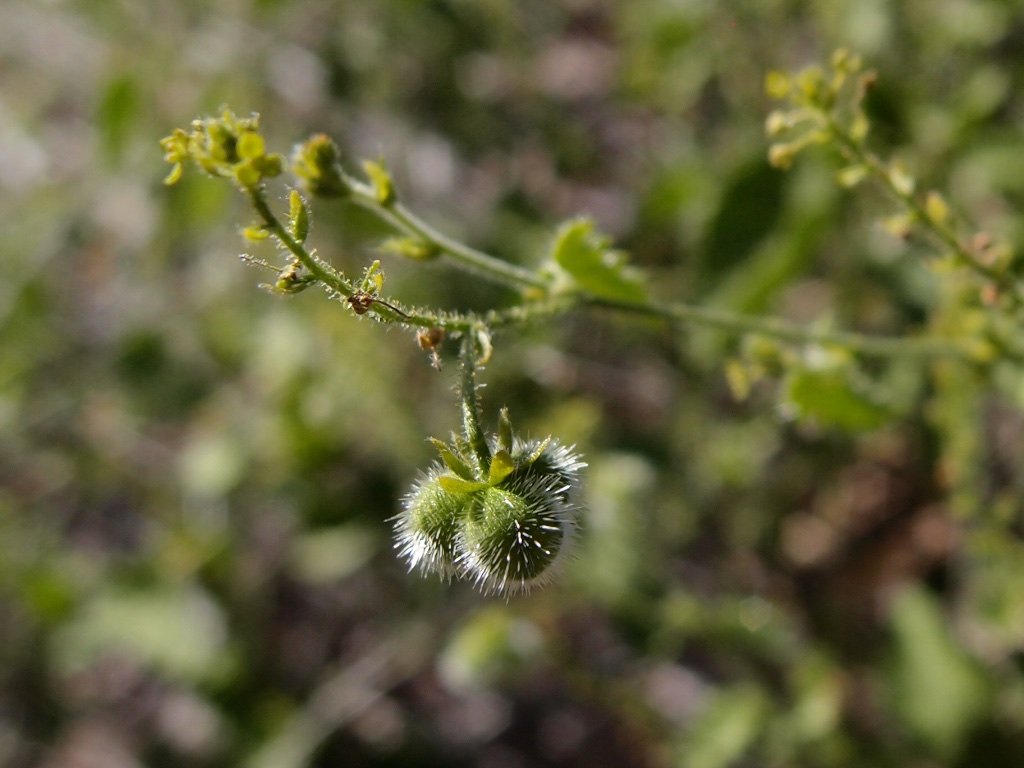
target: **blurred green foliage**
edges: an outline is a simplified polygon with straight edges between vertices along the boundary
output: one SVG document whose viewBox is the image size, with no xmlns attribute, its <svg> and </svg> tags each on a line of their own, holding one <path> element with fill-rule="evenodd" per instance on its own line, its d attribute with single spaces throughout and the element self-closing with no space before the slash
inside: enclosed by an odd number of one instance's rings
<svg viewBox="0 0 1024 768">
<path fill-rule="evenodd" d="M 0 613 L 0 763 L 11 766 L 864 766 L 1019 766 L 1024 758 L 1024 432 L 1022 372 L 1006 365 L 988 379 L 957 363 L 864 370 L 866 399 L 836 385 L 828 364 L 784 382 L 794 407 L 778 412 L 776 385 L 761 381 L 736 403 L 721 368 L 737 344 L 714 331 L 670 332 L 658 323 L 589 313 L 501 338 L 485 375 L 487 409 L 508 403 L 519 425 L 575 443 L 588 456 L 587 515 L 576 559 L 552 588 L 507 602 L 405 573 L 392 548 L 388 518 L 433 449 L 424 438 L 454 429 L 453 365 L 436 372 L 412 340 L 359 321 L 319 295 L 269 297 L 236 258 L 241 205 L 228 186 L 193 175 L 167 190 L 157 139 L 224 104 L 261 112 L 263 129 L 278 148 L 324 130 L 355 159 L 385 158 L 408 205 L 446 232 L 519 263 L 537 264 L 562 220 L 586 214 L 652 276 L 659 297 L 894 334 L 917 325 L 941 288 L 921 263 L 922 245 L 893 238 L 877 224 L 890 210 L 883 195 L 837 187 L 828 155 L 808 153 L 785 175 L 766 164 L 764 73 L 824 60 L 839 45 L 860 52 L 881 77 L 868 105 L 878 149 L 894 153 L 968 218 L 1020 248 L 1024 241 L 1022 2 L 1015 0 L 764 0 L 760 2 L 409 0 L 175 0 L 159 3 L 6 0 L 0 19 Z M 475 309 L 507 302 L 505 294 L 434 265 L 386 260 L 389 290 L 407 302 Z M 319 205 L 310 235 L 323 256 L 357 273 L 386 233 L 360 210 Z"/>
</svg>

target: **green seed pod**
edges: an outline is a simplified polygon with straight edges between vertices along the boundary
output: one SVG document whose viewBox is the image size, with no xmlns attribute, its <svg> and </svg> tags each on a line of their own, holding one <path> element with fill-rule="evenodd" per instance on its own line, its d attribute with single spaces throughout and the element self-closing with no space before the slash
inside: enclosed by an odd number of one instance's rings
<svg viewBox="0 0 1024 768">
<path fill-rule="evenodd" d="M 550 579 L 553 566 L 568 549 L 577 527 L 576 510 L 565 498 L 566 488 L 556 475 L 523 476 L 519 481 L 478 491 L 475 507 L 462 527 L 458 542 L 459 556 L 458 565 L 486 591 L 514 593 L 542 585 Z"/>
<path fill-rule="evenodd" d="M 577 454 L 550 438 L 542 441 L 523 441 L 513 436 L 507 414 L 503 414 L 500 432 L 489 441 L 494 446 L 487 469 L 474 463 L 468 455 L 469 446 L 455 438 L 451 444 L 434 440 L 442 458 L 418 481 L 403 503 L 403 510 L 394 520 L 397 547 L 412 569 L 417 566 L 426 573 L 437 572 L 444 578 L 455 576 L 471 579 L 484 591 L 512 594 L 547 584 L 574 541 L 581 512 L 575 497 L 579 487 L 578 473 L 585 465 Z"/>
<path fill-rule="evenodd" d="M 458 556 L 456 549 L 459 527 L 466 514 L 468 505 L 472 502 L 471 495 L 451 493 L 440 484 L 439 479 L 444 473 L 443 467 L 435 465 L 428 474 L 421 478 L 404 500 L 402 511 L 393 519 L 397 548 L 401 557 L 408 560 L 410 570 L 418 567 L 424 574 L 437 572 L 442 578 L 451 578 L 458 570 L 456 563 Z"/>
<path fill-rule="evenodd" d="M 527 441 L 515 440 L 512 457 L 517 468 L 510 477 L 508 482 L 518 482 L 532 476 L 556 477 L 558 482 L 553 484 L 559 487 L 557 491 L 565 503 L 569 503 L 579 490 L 579 473 L 586 465 L 572 447 L 563 446 L 556 440 L 549 438 L 544 441 Z"/>
</svg>

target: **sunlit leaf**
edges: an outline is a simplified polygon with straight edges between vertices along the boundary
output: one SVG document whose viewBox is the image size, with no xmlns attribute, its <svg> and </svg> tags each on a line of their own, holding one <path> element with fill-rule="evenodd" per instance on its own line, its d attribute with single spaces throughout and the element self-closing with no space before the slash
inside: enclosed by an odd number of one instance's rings
<svg viewBox="0 0 1024 768">
<path fill-rule="evenodd" d="M 628 267 L 625 254 L 612 249 L 607 239 L 595 232 L 593 222 L 583 217 L 566 222 L 558 231 L 552 253 L 553 260 L 567 272 L 581 289 L 598 297 L 634 302 L 645 300 L 646 292 L 641 277 Z"/>
<path fill-rule="evenodd" d="M 784 404 L 799 419 L 806 419 L 822 426 L 833 427 L 850 431 L 867 430 L 879 427 L 889 419 L 888 410 L 854 388 L 842 370 L 829 369 L 824 371 L 810 370 L 801 370 L 791 373 L 787 378 L 784 393 Z"/>
</svg>

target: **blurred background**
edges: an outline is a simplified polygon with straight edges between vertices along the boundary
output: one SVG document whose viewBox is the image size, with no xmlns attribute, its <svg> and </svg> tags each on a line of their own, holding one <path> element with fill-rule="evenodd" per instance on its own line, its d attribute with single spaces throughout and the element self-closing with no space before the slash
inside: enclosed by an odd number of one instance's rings
<svg viewBox="0 0 1024 768">
<path fill-rule="evenodd" d="M 264 275 L 238 262 L 250 214 L 230 185 L 193 174 L 168 189 L 158 139 L 227 103 L 240 115 L 258 110 L 271 149 L 284 152 L 314 131 L 332 134 L 351 160 L 385 158 L 408 205 L 445 232 L 520 264 L 539 264 L 561 219 L 586 212 L 649 272 L 658 297 L 892 334 L 917 327 L 940 292 L 918 245 L 895 241 L 876 224 L 891 208 L 880 193 L 840 191 L 828 152 L 808 153 L 785 175 L 766 165 L 764 74 L 823 61 L 839 45 L 860 52 L 881 77 L 869 104 L 875 148 L 896 154 L 980 227 L 1021 243 L 1024 3 L 1014 0 L 629 0 L 372 0 L 62 0 L 2 0 L 0 18 L 0 765 L 56 768 L 382 766 L 694 766 L 1019 766 L 1024 763 L 1024 562 L 1021 453 L 1024 376 L 1009 366 L 988 383 L 961 369 L 898 362 L 868 370 L 871 402 L 821 384 L 794 409 L 785 389 L 767 382 L 737 403 L 721 370 L 737 341 L 628 318 L 582 313 L 499 338 L 484 377 L 486 419 L 507 403 L 518 428 L 576 444 L 587 458 L 585 527 L 574 559 L 553 587 L 508 601 L 406 572 L 392 546 L 389 518 L 433 451 L 425 438 L 458 428 L 452 357 L 439 373 L 409 335 L 381 330 L 314 292 L 286 299 L 258 290 Z M 407 303 L 467 309 L 506 305 L 513 297 L 448 270 L 387 259 L 388 293 Z M 386 232 L 361 212 L 319 203 L 310 240 L 324 257 L 357 274 Z"/>
</svg>

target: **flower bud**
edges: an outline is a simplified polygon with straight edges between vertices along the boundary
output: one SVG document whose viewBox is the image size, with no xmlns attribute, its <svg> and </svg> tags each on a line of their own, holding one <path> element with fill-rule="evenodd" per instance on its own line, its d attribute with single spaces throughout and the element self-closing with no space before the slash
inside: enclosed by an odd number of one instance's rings
<svg viewBox="0 0 1024 768">
<path fill-rule="evenodd" d="M 296 147 L 292 157 L 292 171 L 302 182 L 309 194 L 318 197 L 342 197 L 350 192 L 349 184 L 342 174 L 340 166 L 340 150 L 333 140 L 324 133 L 312 137 L 302 144 Z"/>
<path fill-rule="evenodd" d="M 252 189 L 261 183 L 263 179 L 279 175 L 283 167 L 283 158 L 275 153 L 267 153 L 264 137 L 259 133 L 258 116 L 254 114 L 247 118 L 239 118 L 231 110 L 224 108 L 219 117 L 194 120 L 189 131 L 178 129 L 160 142 L 165 152 L 165 160 L 173 166 L 165 180 L 166 184 L 173 184 L 181 178 L 184 162 L 190 158 L 205 172 L 215 177 L 232 178 L 243 188 Z"/>
</svg>

